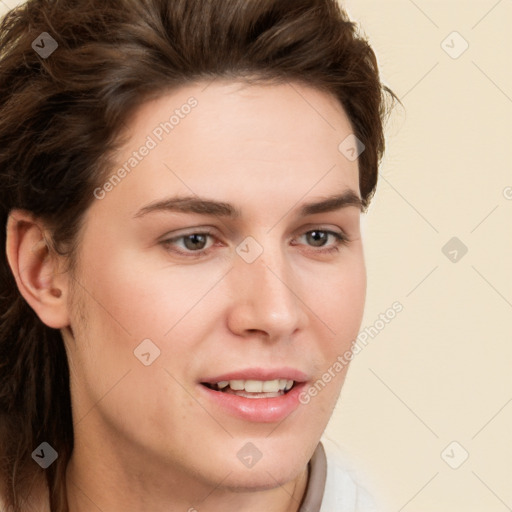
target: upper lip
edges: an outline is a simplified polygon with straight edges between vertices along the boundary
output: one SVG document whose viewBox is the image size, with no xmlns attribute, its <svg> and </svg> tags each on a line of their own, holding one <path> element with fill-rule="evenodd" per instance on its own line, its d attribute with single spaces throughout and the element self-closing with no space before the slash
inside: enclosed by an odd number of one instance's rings
<svg viewBox="0 0 512 512">
<path fill-rule="evenodd" d="M 208 377 L 201 379 L 200 383 L 205 383 L 212 384 L 224 381 L 237 380 L 252 380 L 267 381 L 281 379 L 293 380 L 296 382 L 303 382 L 309 379 L 304 372 L 297 369 L 288 367 L 283 367 L 281 368 L 248 368 L 221 374 L 212 377 Z"/>
</svg>

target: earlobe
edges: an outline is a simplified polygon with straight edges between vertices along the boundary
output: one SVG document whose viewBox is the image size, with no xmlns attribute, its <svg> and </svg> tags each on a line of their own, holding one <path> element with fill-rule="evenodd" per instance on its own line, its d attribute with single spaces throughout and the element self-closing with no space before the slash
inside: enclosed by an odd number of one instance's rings
<svg viewBox="0 0 512 512">
<path fill-rule="evenodd" d="M 66 327 L 69 323 L 67 305 L 68 273 L 62 272 L 60 258 L 51 249 L 46 237 L 44 224 L 29 212 L 17 209 L 10 212 L 7 224 L 7 234 L 6 245 L 7 259 L 17 284 L 19 291 L 44 324 L 49 327 L 58 329 Z"/>
</svg>

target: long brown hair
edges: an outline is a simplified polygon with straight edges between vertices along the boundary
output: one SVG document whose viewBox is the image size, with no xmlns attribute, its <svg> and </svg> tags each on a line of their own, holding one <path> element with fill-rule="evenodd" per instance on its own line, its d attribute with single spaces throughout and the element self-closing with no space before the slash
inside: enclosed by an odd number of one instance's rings
<svg viewBox="0 0 512 512">
<path fill-rule="evenodd" d="M 67 512 L 65 470 L 74 446 L 68 363 L 60 332 L 43 324 L 19 293 L 5 256 L 6 222 L 12 208 L 23 208 L 45 221 L 50 228 L 52 249 L 68 256 L 71 264 L 76 253 L 83 214 L 94 200 L 93 191 L 109 172 L 108 156 L 121 142 L 122 129 L 133 110 L 147 98 L 198 80 L 210 80 L 216 77 L 304 83 L 335 95 L 344 107 L 356 136 L 366 145 L 359 159 L 360 191 L 366 208 L 375 191 L 379 163 L 384 150 L 383 122 L 394 95 L 380 80 L 376 58 L 368 43 L 335 0 L 31 0 L 10 11 L 0 22 L 0 235 L 2 246 L 0 253 L 0 468 L 7 504 L 16 512 L 20 512 L 31 477 L 45 474 L 52 512 Z M 56 461 L 43 471 L 32 460 L 32 451 L 46 441 L 59 453 Z"/>
</svg>

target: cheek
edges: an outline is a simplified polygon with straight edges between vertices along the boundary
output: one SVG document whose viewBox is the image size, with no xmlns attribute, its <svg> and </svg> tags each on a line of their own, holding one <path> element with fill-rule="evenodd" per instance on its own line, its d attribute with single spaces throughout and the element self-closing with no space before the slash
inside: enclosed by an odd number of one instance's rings
<svg viewBox="0 0 512 512">
<path fill-rule="evenodd" d="M 90 260 L 85 278 L 94 301 L 89 301 L 94 311 L 94 321 L 101 324 L 101 329 L 113 330 L 119 333 L 118 339 L 122 340 L 129 336 L 133 341 L 148 338 L 161 339 L 195 308 L 208 291 L 223 274 L 222 269 L 206 266 L 196 269 L 192 266 L 169 265 L 157 250 L 148 255 L 126 251 L 117 251 L 113 247 L 108 256 L 97 256 Z"/>
<path fill-rule="evenodd" d="M 366 296 L 366 272 L 363 265 L 358 265 L 349 273 L 345 274 L 344 280 L 340 281 L 338 293 L 340 297 L 340 304 L 337 310 L 338 315 L 337 318 L 342 319 L 343 324 L 338 323 L 337 330 L 343 332 L 345 326 L 350 331 L 351 337 L 351 341 L 356 335 L 359 330 L 363 316 Z"/>
<path fill-rule="evenodd" d="M 363 317 L 366 294 L 366 271 L 362 252 L 346 258 L 339 266 L 327 268 L 324 273 L 318 272 L 307 277 L 308 293 L 304 295 L 307 299 L 305 304 L 311 304 L 311 308 L 319 319 L 328 327 L 328 332 L 337 340 L 332 344 L 328 344 L 332 351 L 338 351 L 352 341 L 357 335 Z M 310 286 L 316 280 L 317 286 Z"/>
<path fill-rule="evenodd" d="M 197 407 L 183 391 L 180 382 L 184 381 L 185 367 L 181 364 L 194 342 L 189 316 L 195 318 L 195 314 L 186 315 L 210 287 L 215 275 L 202 281 L 200 286 L 190 286 L 191 276 L 173 269 L 156 269 L 135 258 L 110 252 L 108 258 L 101 254 L 84 260 L 88 262 L 87 268 L 77 277 L 81 306 L 75 308 L 73 330 L 76 336 L 76 348 L 71 353 L 76 370 L 73 375 L 74 387 L 73 398 L 78 417 L 83 416 L 101 399 L 101 415 L 127 434 L 137 432 L 154 432 L 157 437 L 171 427 L 177 427 L 196 412 Z M 133 353 L 145 339 L 152 340 L 160 352 L 158 358 L 147 367 Z M 132 421 L 127 419 L 118 425 L 118 418 L 136 418 Z M 145 352 L 154 350 L 152 346 L 145 345 Z M 176 380 L 166 371 L 169 367 Z M 82 310 L 85 322 L 79 317 Z M 197 306 L 198 313 L 205 309 Z"/>
<path fill-rule="evenodd" d="M 83 300 L 87 323 L 80 322 L 78 350 L 75 356 L 80 380 L 93 403 L 101 398 L 122 377 L 124 384 L 117 389 L 120 403 L 129 404 L 133 401 L 134 410 L 162 410 L 161 405 L 151 401 L 137 404 L 139 393 L 148 393 L 156 402 L 164 390 L 170 388 L 165 397 L 181 397 L 182 390 L 164 369 L 168 370 L 182 382 L 186 382 L 194 367 L 190 354 L 199 349 L 200 344 L 211 337 L 212 325 L 220 315 L 215 293 L 209 293 L 225 272 L 224 268 L 210 267 L 206 265 L 200 271 L 193 266 L 183 267 L 162 264 L 162 257 L 156 262 L 148 257 L 112 250 L 90 255 L 87 268 L 79 278 L 83 288 L 79 287 Z M 149 366 L 144 366 L 143 358 L 149 351 L 152 361 Z M 127 371 L 131 372 L 126 380 L 123 376 Z M 133 382 L 133 390 L 127 383 Z"/>
<path fill-rule="evenodd" d="M 309 421 L 318 437 L 325 428 L 337 403 L 352 357 L 351 348 L 358 335 L 363 317 L 366 292 L 366 272 L 362 260 L 346 266 L 333 273 L 325 286 L 318 287 L 313 295 L 310 295 L 308 303 L 316 314 L 311 317 L 317 333 L 324 333 L 317 336 L 319 342 L 316 348 L 318 359 L 316 366 L 317 372 L 311 385 L 302 392 L 301 399 L 308 418 L 304 420 L 305 424 Z M 314 426 L 311 417 L 315 417 Z"/>
<path fill-rule="evenodd" d="M 361 252 L 351 258 L 347 258 L 336 269 L 330 268 L 325 274 L 315 273 L 323 276 L 307 303 L 315 313 L 311 318 L 314 323 L 318 336 L 317 354 L 319 358 L 316 366 L 318 370 L 313 385 L 303 392 L 303 402 L 309 412 L 314 410 L 321 427 L 324 428 L 336 404 L 352 358 L 350 351 L 353 343 L 359 332 L 364 312 L 366 293 L 366 271 Z"/>
</svg>

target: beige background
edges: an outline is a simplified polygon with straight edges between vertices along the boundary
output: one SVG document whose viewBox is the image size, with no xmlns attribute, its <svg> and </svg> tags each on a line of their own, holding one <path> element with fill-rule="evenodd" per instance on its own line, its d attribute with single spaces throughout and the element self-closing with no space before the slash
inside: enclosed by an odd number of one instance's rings
<svg viewBox="0 0 512 512">
<path fill-rule="evenodd" d="M 380 171 L 380 184 L 366 218 L 365 241 L 368 276 L 367 308 L 361 329 L 370 325 L 398 299 L 405 308 L 355 357 L 336 413 L 327 432 L 361 457 L 390 511 L 421 512 L 500 512 L 512 509 L 512 201 L 504 198 L 504 189 L 512 186 L 511 146 L 512 140 L 512 2 L 508 0 L 451 1 L 401 0 L 349 0 L 344 3 L 352 17 L 362 25 L 379 58 L 383 78 L 402 100 L 405 110 L 397 108 L 387 130 L 387 155 Z M 467 246 L 469 252 L 452 263 L 440 249 L 454 236 Z M 467 50 L 455 60 L 446 53 L 463 49 L 463 41 L 452 35 L 441 47 L 441 43 L 455 30 L 470 44 Z M 444 456 L 454 466 L 461 462 L 464 448 L 470 456 L 458 469 L 452 469 L 440 455 L 454 439 L 463 447 L 449 447 Z"/>
<path fill-rule="evenodd" d="M 512 0 L 435 1 L 431 0 L 347 0 L 344 4 L 353 19 L 360 22 L 378 56 L 384 80 L 403 101 L 404 109 L 397 107 L 387 128 L 388 152 L 381 168 L 379 188 L 366 217 L 364 234 L 368 276 L 367 306 L 361 330 L 372 325 L 397 300 L 405 309 L 375 335 L 353 361 L 340 402 L 326 433 L 358 458 L 372 480 L 389 512 L 500 512 L 512 509 L 512 175 L 511 160 L 512 130 Z M 0 1 L 0 14 L 20 2 L 13 0 Z M 459 245 L 445 249 L 452 261 L 441 250 L 455 236 Z M 463 256 L 459 244 L 465 245 L 469 251 Z M 468 49 L 458 57 L 467 42 Z"/>
</svg>

